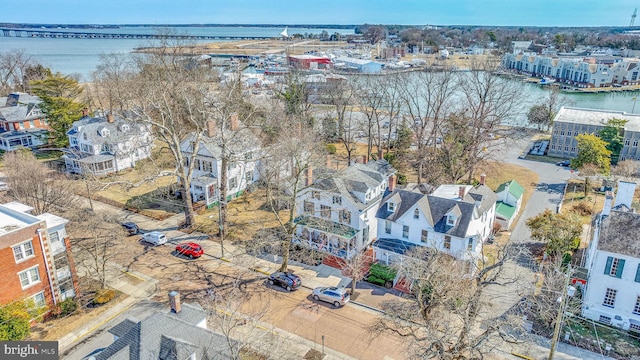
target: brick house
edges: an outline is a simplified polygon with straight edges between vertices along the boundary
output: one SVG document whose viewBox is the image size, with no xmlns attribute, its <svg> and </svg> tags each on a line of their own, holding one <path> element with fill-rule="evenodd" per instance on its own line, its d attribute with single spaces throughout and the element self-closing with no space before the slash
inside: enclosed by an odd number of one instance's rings
<svg viewBox="0 0 640 360">
<path fill-rule="evenodd" d="M 0 204 L 0 271 L 1 275 L 0 280 L 0 305 L 8 304 L 20 300 L 31 299 L 37 307 L 52 307 L 67 298 L 72 298 L 76 296 L 77 280 L 76 273 L 70 247 L 70 242 L 65 229 L 68 220 L 49 213 L 36 216 L 31 214 L 32 208 L 26 205 L 16 202 Z"/>
</svg>

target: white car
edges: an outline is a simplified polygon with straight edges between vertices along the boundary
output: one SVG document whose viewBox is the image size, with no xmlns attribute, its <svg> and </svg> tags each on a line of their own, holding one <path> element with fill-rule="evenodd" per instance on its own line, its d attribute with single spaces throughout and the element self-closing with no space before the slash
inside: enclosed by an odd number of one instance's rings
<svg viewBox="0 0 640 360">
<path fill-rule="evenodd" d="M 313 289 L 312 294 L 314 300 L 327 302 L 333 304 L 335 308 L 345 305 L 350 300 L 350 296 L 346 289 L 341 287 L 318 287 Z"/>
<path fill-rule="evenodd" d="M 154 231 L 143 234 L 141 241 L 154 245 L 161 245 L 166 243 L 167 239 L 166 235 L 161 232 L 157 231 Z"/>
</svg>

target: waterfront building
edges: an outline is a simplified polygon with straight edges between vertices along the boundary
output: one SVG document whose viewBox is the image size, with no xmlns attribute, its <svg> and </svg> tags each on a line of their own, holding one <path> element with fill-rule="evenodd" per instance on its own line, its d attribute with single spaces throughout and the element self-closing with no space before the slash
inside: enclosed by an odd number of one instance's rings
<svg viewBox="0 0 640 360">
<path fill-rule="evenodd" d="M 348 57 L 337 57 L 334 62 L 336 69 L 355 72 L 364 73 L 380 73 L 382 70 L 382 63 L 377 62 L 372 60 L 352 58 Z"/>
<path fill-rule="evenodd" d="M 587 109 L 568 107 L 562 107 L 555 116 L 548 154 L 550 156 L 566 158 L 574 158 L 578 153 L 576 136 L 580 134 L 593 134 L 597 136 L 610 119 L 614 119 L 628 120 L 623 129 L 623 146 L 618 161 L 631 160 L 640 160 L 640 151 L 637 149 L 640 142 L 640 115 L 617 111 L 611 111 L 592 109 Z"/>
</svg>

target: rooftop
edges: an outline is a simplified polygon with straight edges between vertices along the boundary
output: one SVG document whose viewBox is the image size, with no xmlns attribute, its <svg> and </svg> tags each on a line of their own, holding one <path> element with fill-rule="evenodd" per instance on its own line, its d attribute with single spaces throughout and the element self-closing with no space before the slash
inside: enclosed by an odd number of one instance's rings
<svg viewBox="0 0 640 360">
<path fill-rule="evenodd" d="M 632 114 L 622 111 L 610 111 L 591 109 L 567 107 L 562 107 L 555 117 L 554 122 L 558 122 L 584 124 L 600 126 L 605 126 L 608 120 L 615 118 L 617 119 L 628 120 L 628 122 L 625 126 L 625 130 L 632 131 L 640 131 L 640 115 L 636 114 Z"/>
</svg>

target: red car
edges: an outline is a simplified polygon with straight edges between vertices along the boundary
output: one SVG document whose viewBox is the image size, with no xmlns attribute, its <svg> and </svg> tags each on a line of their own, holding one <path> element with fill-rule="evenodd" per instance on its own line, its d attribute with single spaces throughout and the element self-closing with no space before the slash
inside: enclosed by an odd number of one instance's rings
<svg viewBox="0 0 640 360">
<path fill-rule="evenodd" d="M 176 248 L 176 252 L 180 255 L 188 256 L 190 258 L 197 258 L 204 254 L 204 250 L 203 249 L 199 244 L 191 242 L 186 242 L 188 243 L 182 243 L 177 245 Z"/>
</svg>

